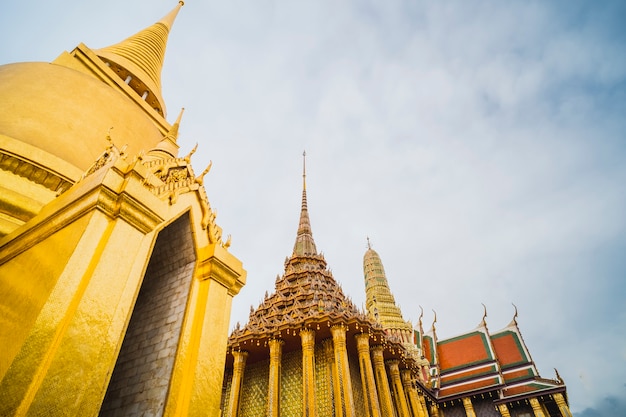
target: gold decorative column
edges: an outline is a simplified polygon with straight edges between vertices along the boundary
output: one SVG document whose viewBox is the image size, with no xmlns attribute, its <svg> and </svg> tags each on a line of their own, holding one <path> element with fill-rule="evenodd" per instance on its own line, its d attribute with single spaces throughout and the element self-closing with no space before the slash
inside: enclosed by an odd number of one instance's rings
<svg viewBox="0 0 626 417">
<path fill-rule="evenodd" d="M 267 411 L 267 417 L 279 417 L 280 413 L 280 388 L 281 370 L 282 348 L 284 341 L 280 339 L 272 338 L 269 342 L 270 353 L 268 398 Z"/>
<path fill-rule="evenodd" d="M 529 401 L 534 413 L 535 417 L 545 417 L 545 414 L 537 398 L 531 398 Z"/>
<path fill-rule="evenodd" d="M 379 405 L 374 375 L 370 354 L 369 345 L 369 334 L 366 333 L 356 334 L 355 336 L 359 358 L 361 379 L 363 390 L 363 395 L 366 414 L 367 417 L 380 417 L 381 415 L 380 405 Z"/>
<path fill-rule="evenodd" d="M 407 393 L 410 408 L 414 417 L 424 417 L 422 408 L 419 400 L 417 391 L 415 387 L 412 382 L 411 371 L 407 369 L 401 371 L 401 377 L 405 392 Z"/>
<path fill-rule="evenodd" d="M 440 414 L 439 409 L 436 404 L 431 404 L 430 411 L 431 409 L 431 416 L 434 417 L 440 417 Z M 442 412 L 441 414 L 443 414 Z"/>
<path fill-rule="evenodd" d="M 383 345 L 376 345 L 371 348 L 372 356 L 374 367 L 376 381 L 382 414 L 385 416 L 393 416 L 394 414 L 391 393 L 385 369 L 383 353 Z"/>
<path fill-rule="evenodd" d="M 335 391 L 335 411 L 337 416 L 355 417 L 355 410 L 352 391 L 347 352 L 346 343 L 346 332 L 347 328 L 342 324 L 331 326 L 331 331 L 333 340 L 335 363 L 334 373 Z"/>
<path fill-rule="evenodd" d="M 319 411 L 322 413 L 330 413 L 330 410 L 334 409 L 335 399 L 335 384 L 333 380 L 335 367 L 334 360 L 334 356 L 332 340 L 330 337 L 326 339 L 322 340 L 322 356 L 325 369 L 327 377 L 327 383 L 325 388 L 329 394 L 330 400 L 325 409 Z"/>
<path fill-rule="evenodd" d="M 239 414 L 240 403 L 239 403 L 243 381 L 243 376 L 248 352 L 244 351 L 233 351 L 232 354 L 234 358 L 233 370 L 233 374 L 231 382 L 231 387 L 230 396 L 227 414 L 228 417 L 235 417 Z"/>
<path fill-rule="evenodd" d="M 388 360 L 387 362 L 394 392 L 396 399 L 396 404 L 399 416 L 400 417 L 410 417 L 407 403 L 406 398 L 400 377 L 399 366 L 399 360 L 394 359 L 392 360 Z"/>
<path fill-rule="evenodd" d="M 511 415 L 506 404 L 499 404 L 498 407 L 498 409 L 502 417 L 511 417 Z"/>
<path fill-rule="evenodd" d="M 425 397 L 422 392 L 421 394 L 420 392 L 419 396 L 418 396 L 422 411 L 423 415 L 423 417 L 429 417 L 428 408 L 426 402 Z"/>
<path fill-rule="evenodd" d="M 311 329 L 304 329 L 300 332 L 302 349 L 303 391 L 303 417 L 316 417 L 315 385 L 315 358 L 314 354 L 315 340 L 315 331 Z"/>
<path fill-rule="evenodd" d="M 572 414 L 562 394 L 558 393 L 553 396 L 555 400 L 562 416 L 563 417 L 572 417 Z"/>
<path fill-rule="evenodd" d="M 474 410 L 473 405 L 471 401 L 471 398 L 467 397 L 465 397 L 462 399 L 466 414 L 467 417 L 476 417 L 476 414 Z"/>
</svg>

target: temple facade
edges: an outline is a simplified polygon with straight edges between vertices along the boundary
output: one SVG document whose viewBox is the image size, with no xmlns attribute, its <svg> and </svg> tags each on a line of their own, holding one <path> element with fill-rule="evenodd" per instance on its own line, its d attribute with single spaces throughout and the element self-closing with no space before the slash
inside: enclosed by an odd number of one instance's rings
<svg viewBox="0 0 626 417">
<path fill-rule="evenodd" d="M 330 272 L 322 255 L 317 252 L 309 219 L 304 174 L 301 215 L 293 251 L 286 261 L 284 273 L 276 279 L 274 292 L 266 295 L 258 308 L 251 307 L 249 321 L 244 325 L 237 324 L 229 339 L 221 408 L 225 416 L 309 416 L 490 417 L 572 417 L 567 404 L 566 388 L 559 376 L 554 379 L 541 378 L 524 342 L 515 317 L 507 327 L 495 332 L 488 331 L 485 314 L 477 328 L 454 338 L 438 340 L 434 322 L 430 331 L 424 334 L 421 319 L 416 327 L 403 319 L 401 310 L 396 304 L 380 257 L 369 242 L 363 261 L 366 302 L 366 311 L 358 311 Z"/>
<path fill-rule="evenodd" d="M 274 293 L 266 294 L 259 307 L 251 309 L 248 323 L 243 326 L 238 324 L 229 339 L 225 381 L 222 396 L 222 409 L 225 416 L 356 416 L 426 416 L 434 403 L 422 385 L 414 380 L 419 368 L 415 358 L 405 347 L 402 338 L 387 335 L 379 323 L 355 307 L 332 275 L 323 256 L 317 250 L 313 237 L 307 208 L 306 185 L 304 180 L 300 219 L 293 251 L 286 261 L 284 273 L 276 279 Z"/>
<path fill-rule="evenodd" d="M 19 63 L 0 66 L 0 416 L 58 416 L 218 415 L 232 299 L 245 283 L 245 272 L 240 261 L 228 251 L 230 241 L 223 238 L 203 185 L 211 165 L 195 173 L 191 161 L 194 148 L 179 155 L 178 134 L 182 110 L 173 124 L 167 121 L 160 79 L 168 37 L 182 1 L 163 19 L 117 44 L 96 50 L 81 44 L 48 63 Z"/>
</svg>

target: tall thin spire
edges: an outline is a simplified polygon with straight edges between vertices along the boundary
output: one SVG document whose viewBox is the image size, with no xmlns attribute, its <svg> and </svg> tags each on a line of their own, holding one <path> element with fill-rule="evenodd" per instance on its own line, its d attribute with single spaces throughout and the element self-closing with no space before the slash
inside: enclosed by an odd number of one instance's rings
<svg viewBox="0 0 626 417">
<path fill-rule="evenodd" d="M 119 43 L 93 51 L 106 62 L 141 96 L 159 113 L 165 116 L 165 106 L 161 89 L 161 72 L 164 60 L 168 36 L 175 19 L 184 2 L 180 0 L 176 7 L 158 22 Z"/>
<path fill-rule="evenodd" d="M 302 198 L 301 213 L 297 235 L 293 251 L 293 256 L 299 256 L 314 255 L 318 253 L 314 242 L 308 213 L 306 193 L 306 152 L 303 152 L 303 187 Z"/>
</svg>

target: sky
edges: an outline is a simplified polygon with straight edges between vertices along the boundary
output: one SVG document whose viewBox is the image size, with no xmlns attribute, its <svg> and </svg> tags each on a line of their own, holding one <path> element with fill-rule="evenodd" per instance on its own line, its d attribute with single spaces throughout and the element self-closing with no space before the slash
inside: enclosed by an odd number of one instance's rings
<svg viewBox="0 0 626 417">
<path fill-rule="evenodd" d="M 498 331 L 510 322 L 517 306 L 520 330 L 542 377 L 555 378 L 554 367 L 566 382 L 571 409 L 577 417 L 626 416 L 626 48 L 626 2 L 616 1 L 420 1 L 296 1 L 236 0 L 227 2 L 188 0 L 179 13 L 170 36 L 161 80 L 170 123 L 184 106 L 179 142 L 184 155 L 198 142 L 199 148 L 192 161 L 198 173 L 212 160 L 213 168 L 204 180 L 209 199 L 225 235 L 232 235 L 231 252 L 241 259 L 247 272 L 247 284 L 234 299 L 231 324 L 246 323 L 250 306 L 258 306 L 266 290 L 271 293 L 295 242 L 302 192 L 302 152 L 306 150 L 308 205 L 314 239 L 338 282 L 358 307 L 365 302 L 362 262 L 368 238 L 382 259 L 391 290 L 406 319 L 416 323 L 423 308 L 423 326 L 428 331 L 436 314 L 439 340 L 470 331 L 480 323 L 486 305 L 489 330 Z M 22 0 L 0 5 L 0 64 L 25 61 L 48 61 L 82 43 L 94 49 L 114 44 L 159 20 L 177 4 L 172 0 L 110 0 L 106 2 Z"/>
</svg>

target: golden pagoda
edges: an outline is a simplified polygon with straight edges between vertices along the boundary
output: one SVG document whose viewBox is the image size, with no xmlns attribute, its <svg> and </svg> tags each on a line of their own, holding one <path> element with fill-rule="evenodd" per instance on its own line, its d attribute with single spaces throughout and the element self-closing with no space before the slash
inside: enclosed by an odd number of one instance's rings
<svg viewBox="0 0 626 417">
<path fill-rule="evenodd" d="M 417 359 L 420 353 L 414 338 L 413 324 L 403 319 L 401 310 L 397 305 L 389 286 L 382 262 L 378 253 L 371 246 L 370 241 L 368 237 L 367 242 L 368 248 L 363 257 L 363 266 L 366 295 L 366 310 L 369 317 L 380 323 L 387 334 L 392 337 L 398 338 L 408 351 Z"/>
<path fill-rule="evenodd" d="M 414 358 L 408 353 L 399 339 L 387 336 L 379 323 L 360 312 L 344 293 L 328 268 L 323 255 L 318 253 L 313 239 L 308 212 L 306 193 L 306 175 L 304 170 L 301 214 L 293 252 L 286 260 L 284 274 L 276 279 L 275 292 L 266 296 L 256 309 L 251 308 L 249 320 L 243 327 L 238 324 L 228 340 L 228 354 L 221 409 L 226 416 L 393 416 L 426 416 L 429 398 L 424 396 L 423 388 L 416 380 L 417 370 Z"/>
<path fill-rule="evenodd" d="M 364 273 L 368 316 L 379 322 L 387 334 L 400 339 L 407 352 L 420 355 L 414 360 L 418 370 L 416 380 L 423 388 L 423 392 L 431 400 L 430 416 L 491 417 L 572 417 L 567 401 L 566 387 L 557 372 L 556 379 L 547 379 L 540 376 L 522 336 L 517 323 L 517 308 L 512 321 L 503 329 L 493 332 L 489 331 L 486 320 L 487 314 L 486 307 L 481 321 L 475 329 L 452 338 L 438 339 L 435 326 L 436 314 L 430 331 L 425 334 L 422 327 L 422 313 L 416 329 L 402 319 L 400 308 L 396 305 L 379 255 L 372 249 L 368 238 L 368 248 L 364 256 Z"/>
<path fill-rule="evenodd" d="M 182 111 L 173 125 L 167 121 L 160 77 L 169 32 L 183 3 L 179 4 L 161 20 L 116 45 L 95 50 L 81 44 L 48 63 L 19 63 L 0 66 L 0 347 L 0 416 L 71 415 L 76 416 L 151 415 L 218 415 L 232 299 L 246 282 L 241 262 L 228 252 L 229 240 L 224 241 L 202 182 L 211 165 L 196 175 L 190 160 L 195 149 L 181 157 L 177 140 Z"/>
</svg>

